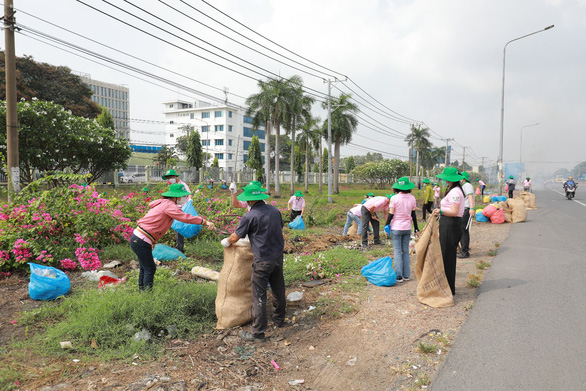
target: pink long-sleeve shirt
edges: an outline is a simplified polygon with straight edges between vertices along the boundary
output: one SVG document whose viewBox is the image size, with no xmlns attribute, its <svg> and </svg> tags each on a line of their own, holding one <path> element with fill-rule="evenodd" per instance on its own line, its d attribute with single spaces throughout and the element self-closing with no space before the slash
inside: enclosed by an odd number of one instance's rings
<svg viewBox="0 0 586 391">
<path fill-rule="evenodd" d="M 137 221 L 139 227 L 149 233 L 157 241 L 170 229 L 174 219 L 189 224 L 196 224 L 201 225 L 205 220 L 199 216 L 194 216 L 184 213 L 171 199 L 159 199 L 149 203 L 149 212 L 142 218 Z"/>
</svg>

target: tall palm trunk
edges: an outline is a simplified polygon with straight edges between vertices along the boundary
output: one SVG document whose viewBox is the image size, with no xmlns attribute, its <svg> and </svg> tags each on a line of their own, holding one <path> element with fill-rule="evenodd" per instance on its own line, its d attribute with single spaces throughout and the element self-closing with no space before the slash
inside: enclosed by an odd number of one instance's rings
<svg viewBox="0 0 586 391">
<path fill-rule="evenodd" d="M 334 195 L 339 193 L 339 172 L 340 150 L 340 138 L 336 138 L 335 140 L 334 157 L 334 176 L 333 183 L 334 187 L 333 191 Z M 327 157 L 330 158 L 330 156 Z"/>
<path fill-rule="evenodd" d="M 295 158 L 295 120 L 294 118 L 292 122 L 291 135 L 291 152 L 290 165 L 291 165 L 290 169 L 291 175 L 290 193 L 291 197 L 294 193 L 294 188 L 295 180 L 294 176 Z"/>
<path fill-rule="evenodd" d="M 323 191 L 322 192 L 323 180 L 323 159 L 322 155 L 323 151 L 322 146 L 322 139 L 320 136 L 319 145 L 319 167 L 318 165 L 319 171 L 319 176 L 318 174 L 319 180 L 319 194 L 321 195 Z"/>
<path fill-rule="evenodd" d="M 306 194 L 308 191 L 308 186 L 309 166 L 309 138 L 308 136 L 306 141 L 305 156 L 305 167 L 304 190 Z"/>
<path fill-rule="evenodd" d="M 271 174 L 270 167 L 271 166 L 270 161 L 270 143 L 271 127 L 271 123 L 270 119 L 267 123 L 266 133 L 265 138 L 266 136 L 265 149 L 265 162 L 266 188 L 268 193 L 270 194 L 270 182 L 271 182 L 270 178 Z"/>
<path fill-rule="evenodd" d="M 279 163 L 280 157 L 279 149 L 280 141 L 280 126 L 278 118 L 279 118 L 278 114 L 279 114 L 277 105 L 275 104 L 274 116 L 275 134 L 275 194 L 276 199 L 281 197 L 280 188 L 280 167 Z"/>
</svg>

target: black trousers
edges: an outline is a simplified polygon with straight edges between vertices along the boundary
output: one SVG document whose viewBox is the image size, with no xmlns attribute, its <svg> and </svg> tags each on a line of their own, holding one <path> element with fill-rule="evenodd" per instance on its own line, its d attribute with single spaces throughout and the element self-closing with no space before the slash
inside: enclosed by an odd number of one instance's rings
<svg viewBox="0 0 586 391">
<path fill-rule="evenodd" d="M 427 212 L 431 214 L 432 213 L 433 201 L 431 201 L 423 204 L 422 213 L 422 217 L 423 221 L 426 221 L 426 212 Z"/>
<path fill-rule="evenodd" d="M 178 232 L 176 232 L 176 248 L 183 253 L 184 253 L 184 242 L 185 238 Z"/>
<path fill-rule="evenodd" d="M 139 263 L 139 273 L 138 282 L 139 290 L 143 290 L 152 288 L 156 269 L 152 252 L 152 245 L 146 242 L 142 239 L 133 234 L 130 239 L 130 246 L 137 256 Z"/>
<path fill-rule="evenodd" d="M 485 186 L 481 186 L 481 196 L 483 199 L 484 195 L 484 192 Z"/>
<path fill-rule="evenodd" d="M 514 190 L 508 190 L 508 198 L 514 198 L 513 194 Z"/>
<path fill-rule="evenodd" d="M 373 230 L 373 235 L 374 243 L 376 244 L 380 243 L 380 222 L 377 220 L 372 218 L 370 211 L 366 207 L 362 206 L 361 209 L 361 222 L 362 226 L 361 227 L 362 245 L 367 247 L 368 243 L 368 236 L 369 222 L 372 226 Z"/>
<path fill-rule="evenodd" d="M 462 218 L 462 236 L 460 241 L 461 249 L 462 254 L 467 255 L 469 255 L 469 251 L 470 235 L 469 229 L 466 229 L 466 228 L 471 217 L 469 213 L 470 208 L 465 208 L 463 217 Z"/>
<path fill-rule="evenodd" d="M 292 222 L 297 216 L 301 215 L 302 212 L 301 211 L 291 210 L 290 221 Z"/>
<path fill-rule="evenodd" d="M 252 312 L 253 316 L 252 333 L 256 338 L 263 338 L 268 324 L 266 311 L 267 301 L 267 289 L 268 283 L 270 283 L 273 299 L 273 308 L 272 319 L 278 326 L 284 322 L 286 313 L 286 304 L 285 287 L 283 271 L 283 256 L 278 259 L 270 262 L 254 262 L 251 280 L 252 286 Z"/>
<path fill-rule="evenodd" d="M 439 238 L 446 277 L 451 289 L 453 295 L 455 293 L 456 266 L 457 258 L 457 247 L 462 235 L 462 217 L 450 217 L 441 215 L 439 225 Z"/>
</svg>

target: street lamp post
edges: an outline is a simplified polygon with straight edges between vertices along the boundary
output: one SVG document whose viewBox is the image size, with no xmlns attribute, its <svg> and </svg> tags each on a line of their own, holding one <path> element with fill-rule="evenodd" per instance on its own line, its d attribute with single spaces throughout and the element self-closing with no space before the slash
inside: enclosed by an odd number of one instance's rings
<svg viewBox="0 0 586 391">
<path fill-rule="evenodd" d="M 497 179 L 499 183 L 499 194 L 502 193 L 503 166 L 503 147 L 504 125 L 504 99 L 505 77 L 505 67 L 506 49 L 508 44 L 513 42 L 530 36 L 550 29 L 554 27 L 554 24 L 543 29 L 514 39 L 507 42 L 504 47 L 503 54 L 503 61 L 502 84 L 501 109 L 500 134 L 500 141 L 498 163 L 498 177 Z"/>
<path fill-rule="evenodd" d="M 522 127 L 520 133 L 520 161 L 519 159 L 520 165 L 520 172 L 519 179 L 520 181 L 523 177 L 526 170 L 524 170 L 523 163 L 523 129 L 530 127 L 539 125 L 541 123 L 537 123 L 528 125 Z"/>
</svg>

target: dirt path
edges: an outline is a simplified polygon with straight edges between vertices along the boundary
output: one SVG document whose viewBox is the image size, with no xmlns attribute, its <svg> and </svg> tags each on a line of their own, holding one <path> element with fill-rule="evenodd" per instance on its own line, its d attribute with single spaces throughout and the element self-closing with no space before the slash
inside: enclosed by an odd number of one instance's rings
<svg viewBox="0 0 586 391">
<path fill-rule="evenodd" d="M 287 291 L 304 290 L 304 300 L 288 305 L 287 316 L 296 321 L 281 329 L 270 330 L 268 343 L 260 344 L 243 343 L 236 335 L 237 330 L 207 336 L 197 340 L 169 342 L 164 355 L 156 360 L 135 359 L 130 362 L 94 362 L 84 359 L 76 364 L 69 359 L 54 359 L 47 357 L 29 357 L 24 361 L 20 356 L 8 354 L 3 357 L 1 366 L 9 365 L 20 372 L 30 374 L 20 389 L 49 391 L 58 390 L 232 390 L 244 391 L 265 390 L 412 390 L 428 385 L 474 302 L 477 289 L 466 287 L 469 273 L 478 273 L 477 261 L 491 261 L 490 251 L 505 240 L 511 225 L 474 224 L 471 239 L 471 258 L 458 261 L 455 307 L 435 309 L 420 304 L 416 297 L 417 283 L 412 272 L 413 280 L 390 287 L 367 286 L 366 290 L 346 292 L 335 288 L 344 280 L 313 288 L 290 287 Z M 0 282 L 2 297 L 0 329 L 0 343 L 4 346 L 14 337 L 18 339 L 24 337 L 25 329 L 10 323 L 20 311 L 35 304 L 27 295 L 26 282 L 12 278 Z M 309 309 L 319 297 L 337 297 L 354 303 L 359 310 L 335 320 L 317 319 Z M 418 346 L 421 342 L 434 349 L 428 354 L 420 352 Z M 302 384 L 291 386 L 289 381 L 303 380 Z M 280 366 L 278 371 L 270 361 Z"/>
</svg>

